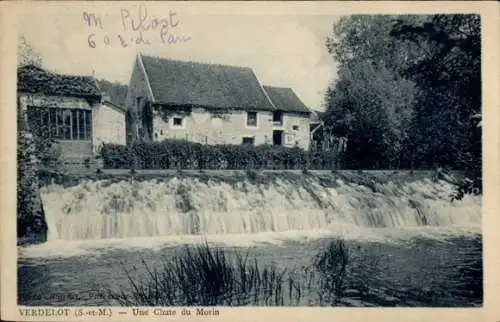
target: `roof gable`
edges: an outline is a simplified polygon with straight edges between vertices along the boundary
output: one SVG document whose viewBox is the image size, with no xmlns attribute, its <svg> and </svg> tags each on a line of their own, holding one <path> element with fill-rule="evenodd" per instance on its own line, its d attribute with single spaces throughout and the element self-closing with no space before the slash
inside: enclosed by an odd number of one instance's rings
<svg viewBox="0 0 500 322">
<path fill-rule="evenodd" d="M 106 98 L 104 98 L 101 104 L 113 108 L 118 111 L 122 113 L 125 113 L 126 111 L 124 107 L 118 104 L 117 104 Z"/>
<path fill-rule="evenodd" d="M 142 56 L 142 61 L 146 75 L 152 90 L 155 102 L 161 104 L 202 106 L 208 108 L 233 108 L 270 110 L 274 109 L 253 71 L 249 68 L 173 60 L 148 56 Z"/>
<path fill-rule="evenodd" d="M 101 92 L 94 77 L 88 76 L 66 75 L 53 73 L 32 65 L 29 65 L 18 68 L 17 73 L 17 85 L 18 91 L 32 93 L 42 93 L 48 95 L 57 95 L 81 97 L 101 97 Z"/>
<path fill-rule="evenodd" d="M 311 113 L 308 107 L 302 102 L 291 88 L 286 88 L 270 86 L 264 86 L 264 90 L 266 91 L 274 105 L 278 109 L 283 111 L 290 112 Z"/>
</svg>

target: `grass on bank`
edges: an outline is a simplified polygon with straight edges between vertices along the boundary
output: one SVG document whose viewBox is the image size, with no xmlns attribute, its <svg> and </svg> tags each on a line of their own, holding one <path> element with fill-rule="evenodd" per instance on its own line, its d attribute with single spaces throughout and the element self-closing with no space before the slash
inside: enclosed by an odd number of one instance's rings
<svg viewBox="0 0 500 322">
<path fill-rule="evenodd" d="M 316 254 L 310 266 L 295 270 L 277 267 L 276 265 L 259 263 L 255 258 L 249 258 L 248 254 L 211 247 L 207 244 L 196 246 L 187 246 L 170 257 L 161 256 L 161 265 L 152 266 L 142 260 L 142 264 L 145 272 L 137 274 L 134 270 L 125 269 L 129 287 L 116 290 L 109 286 L 102 295 L 124 306 L 203 306 L 240 306 L 244 305 L 265 306 L 314 305 L 335 305 L 341 297 L 348 259 L 348 251 L 343 241 L 334 240 Z"/>
</svg>

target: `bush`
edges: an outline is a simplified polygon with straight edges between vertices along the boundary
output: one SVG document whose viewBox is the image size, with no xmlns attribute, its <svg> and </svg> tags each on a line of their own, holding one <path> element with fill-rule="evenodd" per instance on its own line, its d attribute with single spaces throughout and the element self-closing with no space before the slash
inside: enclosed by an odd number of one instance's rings
<svg viewBox="0 0 500 322">
<path fill-rule="evenodd" d="M 467 172 L 465 177 L 458 181 L 455 185 L 455 190 L 451 197 L 451 201 L 457 200 L 461 200 L 467 195 L 472 195 L 476 196 L 482 194 L 482 186 L 483 182 L 481 174 Z"/>
<path fill-rule="evenodd" d="M 133 163 L 132 158 L 132 154 L 129 148 L 126 146 L 114 144 L 104 144 L 100 152 L 103 159 L 104 168 L 121 169 L 127 169 L 132 167 Z"/>
<path fill-rule="evenodd" d="M 167 140 L 159 142 L 139 142 L 129 147 L 115 144 L 104 144 L 101 153 L 105 168 L 112 169 L 121 169 L 135 167 L 142 169 L 293 169 L 297 170 L 309 167 L 315 169 L 333 169 L 335 155 L 331 152 L 321 152 L 309 153 L 297 147 L 290 148 L 279 146 L 261 145 L 257 146 L 245 145 L 204 145 L 183 140 Z"/>
<path fill-rule="evenodd" d="M 40 136 L 34 135 L 28 128 L 25 122 L 26 116 L 26 112 L 21 107 L 18 100 L 17 111 L 17 210 L 17 237 L 20 238 L 22 243 L 27 242 L 45 242 L 47 237 L 48 228 L 46 223 L 43 205 L 40 194 L 40 180 L 50 176 L 57 176 L 61 174 L 60 151 L 54 140 Z"/>
<path fill-rule="evenodd" d="M 46 242 L 47 226 L 42 201 L 40 195 L 38 175 L 37 171 L 39 164 L 36 154 L 36 146 L 34 141 L 32 135 L 19 129 L 17 139 L 18 146 L 17 151 L 17 237 L 22 238 L 29 238 L 33 241 L 42 242 Z"/>
</svg>

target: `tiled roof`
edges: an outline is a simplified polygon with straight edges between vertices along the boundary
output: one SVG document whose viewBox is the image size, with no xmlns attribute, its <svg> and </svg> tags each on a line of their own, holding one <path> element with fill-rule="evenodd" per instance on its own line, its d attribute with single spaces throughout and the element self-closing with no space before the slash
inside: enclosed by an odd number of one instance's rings
<svg viewBox="0 0 500 322">
<path fill-rule="evenodd" d="M 173 60 L 148 56 L 141 56 L 142 60 L 153 94 L 156 103 L 175 105 L 190 105 L 211 108 L 223 108 L 272 110 L 274 109 L 252 69 L 244 67 L 240 67 Z"/>
<path fill-rule="evenodd" d="M 17 81 L 18 91 L 32 93 L 42 93 L 48 95 L 76 96 L 81 97 L 101 97 L 101 92 L 94 77 L 88 76 L 66 75 L 53 73 L 32 65 L 29 65 L 18 68 L 17 75 L 18 80 Z"/>
<path fill-rule="evenodd" d="M 274 105 L 277 109 L 285 111 L 292 112 L 310 113 L 311 111 L 307 107 L 297 96 L 291 88 L 286 88 L 270 86 L 264 86 L 264 88 Z"/>
</svg>

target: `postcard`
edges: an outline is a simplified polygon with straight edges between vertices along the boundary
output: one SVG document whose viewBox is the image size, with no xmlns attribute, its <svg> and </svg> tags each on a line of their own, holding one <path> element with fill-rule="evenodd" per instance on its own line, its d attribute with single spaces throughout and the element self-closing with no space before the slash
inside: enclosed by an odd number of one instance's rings
<svg viewBox="0 0 500 322">
<path fill-rule="evenodd" d="M 499 5 L 492 2 L 124 2 L 2 2 L 2 23 L 2 233 L 1 315 L 3 320 L 35 321 L 134 320 L 210 321 L 217 320 L 370 320 L 381 319 L 475 321 L 500 321 L 497 303 L 499 287 L 498 237 L 499 57 Z"/>
</svg>

